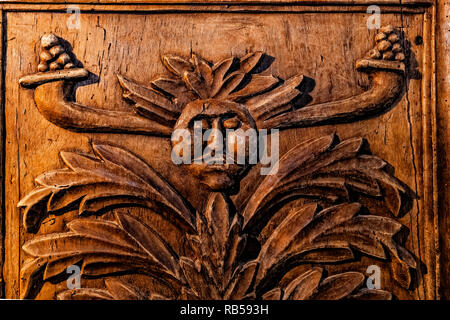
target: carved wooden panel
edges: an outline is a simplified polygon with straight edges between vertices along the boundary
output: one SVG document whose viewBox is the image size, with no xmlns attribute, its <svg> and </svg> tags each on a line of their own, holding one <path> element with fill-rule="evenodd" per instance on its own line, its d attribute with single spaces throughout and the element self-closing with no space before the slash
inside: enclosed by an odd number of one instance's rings
<svg viewBox="0 0 450 320">
<path fill-rule="evenodd" d="M 64 4 L 32 4 L 6 4 L 2 6 L 3 111 L 3 181 L 3 292 L 9 298 L 66 299 L 388 299 L 435 299 L 444 294 L 439 246 L 449 240 L 439 229 L 446 219 L 438 213 L 434 42 L 435 10 L 433 3 L 411 1 L 398 7 L 389 1 L 380 3 L 382 27 L 368 30 L 368 2 L 308 5 L 282 1 L 259 5 L 244 1 L 239 4 L 185 4 L 181 1 L 170 4 L 92 4 L 80 1 L 79 27 L 71 28 L 67 20 L 73 18 Z M 267 130 L 267 151 L 280 153 L 267 174 L 262 174 L 268 163 L 249 163 L 253 153 L 245 147 L 242 164 L 235 155 L 237 136 L 227 135 L 227 130 Z M 196 129 L 223 133 L 219 142 L 232 147 L 232 154 L 218 152 L 213 138 L 202 139 L 201 146 L 212 151 L 212 158 L 230 161 L 219 165 L 205 162 L 205 154 L 196 154 L 193 140 L 178 139 L 174 132 L 192 132 L 195 140 Z M 81 270 L 81 288 L 67 288 L 68 267 L 76 265 Z M 380 288 L 367 287 L 370 265 L 380 269 Z M 174 155 L 195 162 L 175 164 Z"/>
</svg>

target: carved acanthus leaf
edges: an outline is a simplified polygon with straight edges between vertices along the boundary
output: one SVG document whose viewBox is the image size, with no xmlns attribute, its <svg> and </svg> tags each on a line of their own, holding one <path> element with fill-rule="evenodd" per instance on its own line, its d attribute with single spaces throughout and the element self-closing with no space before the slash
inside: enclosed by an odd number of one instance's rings
<svg viewBox="0 0 450 320">
<path fill-rule="evenodd" d="M 122 214 L 116 214 L 116 222 L 83 218 L 74 220 L 67 224 L 68 232 L 45 235 L 37 237 L 24 244 L 23 251 L 33 258 L 22 270 L 22 298 L 28 297 L 32 286 L 31 275 L 36 276 L 41 273 L 43 281 L 49 281 L 65 273 L 68 264 L 80 264 L 82 276 L 96 276 L 112 274 L 125 271 L 142 272 L 156 277 L 176 287 L 180 287 L 185 281 L 178 262 L 178 258 L 172 249 L 155 230 L 128 215 Z"/>
<path fill-rule="evenodd" d="M 212 193 L 205 204 L 205 209 L 202 214 L 199 213 L 197 219 L 197 235 L 188 236 L 189 242 L 192 249 L 195 254 L 195 260 L 197 265 L 201 264 L 221 293 L 223 293 L 229 284 L 234 271 L 238 263 L 239 256 L 246 244 L 247 235 L 242 234 L 242 216 L 236 213 L 230 200 L 219 193 Z"/>
<path fill-rule="evenodd" d="M 384 290 L 361 288 L 364 278 L 364 274 L 357 272 L 347 272 L 338 274 L 323 278 L 323 269 L 319 267 L 315 267 L 305 272 L 301 272 L 295 275 L 291 281 L 281 287 L 277 287 L 267 292 L 263 295 L 263 299 L 268 300 L 333 300 L 344 299 L 367 300 L 371 299 L 376 300 L 388 300 L 392 299 L 392 294 Z"/>
<path fill-rule="evenodd" d="M 107 290 L 91 288 L 79 288 L 81 289 L 67 290 L 62 292 L 57 295 L 57 300 L 114 300 L 114 298 Z"/>
<path fill-rule="evenodd" d="M 166 125 L 169 129 L 173 126 L 182 110 L 181 104 L 175 102 L 169 97 L 165 95 L 165 93 L 153 88 L 144 86 L 137 83 L 120 75 L 118 75 L 119 82 L 123 89 L 123 98 L 133 104 L 138 114 Z"/>
<path fill-rule="evenodd" d="M 350 192 L 354 191 L 361 194 L 382 198 L 384 189 L 386 189 L 397 196 L 384 199 L 389 203 L 387 208 L 394 208 L 393 214 L 397 215 L 401 204 L 402 194 L 406 192 L 404 188 L 398 181 L 383 170 L 386 164 L 383 160 L 375 156 L 363 154 L 362 149 L 364 140 L 360 138 L 349 139 L 339 143 L 335 134 L 310 140 L 296 146 L 287 152 L 274 167 L 278 170 L 275 174 L 269 175 L 264 179 L 246 205 L 243 214 L 245 221 L 245 228 L 249 229 L 262 223 L 261 219 L 270 218 L 272 209 L 296 197 L 308 197 L 324 199 L 331 203 L 335 203 L 350 200 Z"/>
<path fill-rule="evenodd" d="M 130 283 L 116 278 L 109 278 L 104 281 L 105 283 L 106 289 L 81 288 L 63 291 L 57 295 L 57 300 L 128 300 L 167 300 L 167 297 L 157 294 L 148 295 L 143 292 Z"/>
<path fill-rule="evenodd" d="M 394 236 L 402 229 L 402 225 L 392 219 L 383 217 L 359 214 L 361 205 L 357 203 L 346 203 L 331 207 L 316 213 L 317 205 L 311 204 L 305 206 L 299 210 L 291 212 L 273 232 L 269 238 L 263 243 L 258 259 L 260 263 L 255 285 L 263 287 L 277 275 L 286 273 L 286 266 L 297 265 L 301 263 L 334 263 L 354 259 L 353 249 L 371 256 L 382 259 L 387 259 L 385 247 L 401 262 L 411 268 L 416 268 L 416 263 L 411 254 L 394 241 Z"/>
<path fill-rule="evenodd" d="M 374 289 L 360 288 L 364 279 L 364 274 L 357 272 L 349 272 L 338 274 L 323 278 L 323 269 L 317 267 L 300 274 L 284 287 L 277 287 L 265 293 L 261 298 L 264 300 L 311 300 L 315 299 L 328 300 L 348 299 L 359 300 L 392 300 L 392 294 L 384 290 Z M 113 300 L 165 300 L 169 298 L 158 294 L 147 295 L 129 283 L 115 278 L 105 279 L 106 289 L 101 289 L 83 288 L 63 291 L 56 296 L 60 300 Z M 242 278 L 236 277 L 235 285 L 227 292 L 226 299 L 254 299 L 257 297 L 252 293 L 245 295 L 241 294 L 248 288 L 248 281 L 238 281 Z M 252 272 L 254 272 L 254 264 L 248 264 L 239 275 L 245 278 L 245 274 L 251 280 Z M 188 289 L 183 288 L 184 298 L 191 300 L 197 299 L 200 297 Z"/>
<path fill-rule="evenodd" d="M 61 152 L 61 157 L 68 168 L 47 172 L 35 179 L 39 186 L 19 202 L 18 207 L 26 207 L 23 220 L 27 230 L 33 230 L 39 227 L 40 222 L 44 215 L 50 213 L 57 213 L 71 209 L 74 204 L 78 204 L 78 214 L 93 213 L 116 206 L 135 205 L 147 207 L 160 214 L 170 214 L 178 218 L 181 224 L 191 231 L 195 229 L 193 223 L 194 219 L 190 209 L 180 194 L 163 178 L 146 163 L 134 155 L 120 148 L 111 145 L 94 143 L 92 146 L 96 156 L 70 152 Z"/>
</svg>

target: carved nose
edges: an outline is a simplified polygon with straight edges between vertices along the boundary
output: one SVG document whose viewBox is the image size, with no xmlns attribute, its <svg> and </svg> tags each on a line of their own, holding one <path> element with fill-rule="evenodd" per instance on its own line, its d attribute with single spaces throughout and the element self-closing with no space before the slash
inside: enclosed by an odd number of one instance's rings
<svg viewBox="0 0 450 320">
<path fill-rule="evenodd" d="M 216 129 L 221 131 L 223 134 L 223 129 L 222 122 L 220 118 L 215 118 L 214 120 L 213 118 L 212 125 L 212 129 Z"/>
<path fill-rule="evenodd" d="M 211 156 L 215 156 L 217 150 L 222 150 L 223 146 L 223 140 L 225 136 L 225 133 L 223 129 L 224 129 L 220 117 L 219 117 L 212 119 L 210 123 L 211 125 L 211 129 L 214 130 L 209 137 L 206 147 L 213 150 L 211 150 Z M 216 134 L 215 130 L 221 132 L 222 136 L 223 137 L 217 137 Z"/>
<path fill-rule="evenodd" d="M 219 118 L 215 118 L 210 121 L 210 125 L 211 125 L 210 129 L 219 131 L 222 133 L 222 137 L 224 137 L 224 133 L 225 134 L 221 119 L 218 117 Z M 207 145 L 210 145 L 215 142 L 217 143 L 218 142 L 214 135 L 216 134 L 213 132 L 212 132 L 207 142 Z"/>
</svg>

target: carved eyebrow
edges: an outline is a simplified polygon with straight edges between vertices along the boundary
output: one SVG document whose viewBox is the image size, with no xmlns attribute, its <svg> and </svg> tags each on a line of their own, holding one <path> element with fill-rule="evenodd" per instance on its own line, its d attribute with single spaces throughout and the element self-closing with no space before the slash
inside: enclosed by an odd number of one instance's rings
<svg viewBox="0 0 450 320">
<path fill-rule="evenodd" d="M 205 120 L 209 122 L 208 120 L 212 118 L 208 116 L 203 114 L 198 114 L 191 119 L 188 124 L 188 127 L 193 127 L 195 122 L 197 121 L 201 121 Z"/>
<path fill-rule="evenodd" d="M 205 114 L 201 113 L 194 116 L 189 122 L 188 126 L 192 126 L 193 125 L 195 121 L 208 120 L 219 117 L 223 118 L 223 120 L 227 120 L 236 117 L 241 121 L 245 121 L 242 116 L 235 112 L 231 111 L 228 111 L 221 114 L 211 114 L 213 115 Z"/>
</svg>

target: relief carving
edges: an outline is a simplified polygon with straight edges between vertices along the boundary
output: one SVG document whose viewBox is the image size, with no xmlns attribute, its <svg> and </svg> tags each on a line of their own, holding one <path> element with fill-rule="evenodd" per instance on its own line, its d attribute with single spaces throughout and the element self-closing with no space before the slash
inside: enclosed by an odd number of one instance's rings
<svg viewBox="0 0 450 320">
<path fill-rule="evenodd" d="M 184 165 L 187 171 L 201 180 L 210 196 L 201 210 L 194 210 L 190 204 L 168 181 L 135 154 L 108 143 L 92 143 L 93 154 L 61 151 L 60 156 L 67 168 L 46 172 L 35 179 L 37 187 L 19 202 L 24 209 L 23 222 L 27 232 L 35 232 L 46 215 L 63 213 L 77 206 L 80 217 L 67 223 L 67 231 L 37 236 L 24 244 L 23 250 L 30 258 L 21 270 L 22 298 L 33 297 L 43 282 L 59 280 L 69 265 L 79 264 L 84 277 L 105 277 L 105 288 L 84 288 L 59 292 L 59 299 L 389 299 L 393 296 L 385 290 L 363 289 L 364 274 L 354 271 L 327 276 L 324 268 L 327 264 L 352 261 L 356 252 L 382 260 L 395 260 L 407 274 L 402 284 L 407 289 L 411 284 L 409 271 L 418 268 L 416 258 L 404 248 L 399 236 L 406 230 L 396 219 L 369 214 L 358 200 L 358 195 L 382 199 L 394 218 L 402 211 L 408 188 L 386 171 L 386 162 L 366 150 L 364 139 L 357 137 L 341 141 L 335 133 L 306 141 L 292 148 L 279 159 L 276 172 L 266 177 L 245 203 L 234 203 L 230 196 L 239 190 L 239 182 L 248 172 L 249 166 L 236 163 L 211 166 L 205 163 Z M 361 94 L 338 101 L 309 105 L 314 80 L 301 75 L 284 80 L 267 73 L 273 58 L 261 52 L 254 52 L 242 57 L 231 57 L 214 64 L 195 54 L 189 59 L 174 55 L 165 55 L 162 60 L 171 76 L 156 79 L 147 87 L 119 74 L 118 80 L 123 89 L 123 98 L 135 108 L 132 112 L 114 111 L 84 106 L 73 101 L 73 91 L 77 83 L 90 75 L 64 47 L 62 40 L 53 35 L 43 36 L 39 73 L 21 78 L 21 86 L 34 88 L 36 107 L 46 119 L 63 128 L 80 132 L 121 132 L 169 137 L 177 129 L 192 129 L 193 120 L 200 121 L 205 129 L 280 129 L 356 121 L 379 113 L 393 106 L 405 90 L 405 55 L 398 31 L 389 26 L 381 29 L 374 49 L 356 63 L 356 68 L 370 76 L 370 88 Z M 183 232 L 188 249 L 178 254 L 155 226 L 145 224 L 131 215 L 115 212 L 113 220 L 89 218 L 90 214 L 111 210 L 119 206 L 142 206 L 167 218 Z M 113 276 L 125 273 L 144 274 L 155 278 L 168 294 L 145 294 L 132 284 Z M 281 223 L 273 225 L 271 219 L 283 205 L 297 199 L 304 199 L 303 204 L 288 212 Z M 313 265 L 308 271 L 297 267 L 304 264 Z M 253 248 L 252 256 L 248 254 L 249 246 Z M 258 242 L 258 249 L 250 245 Z"/>
</svg>

